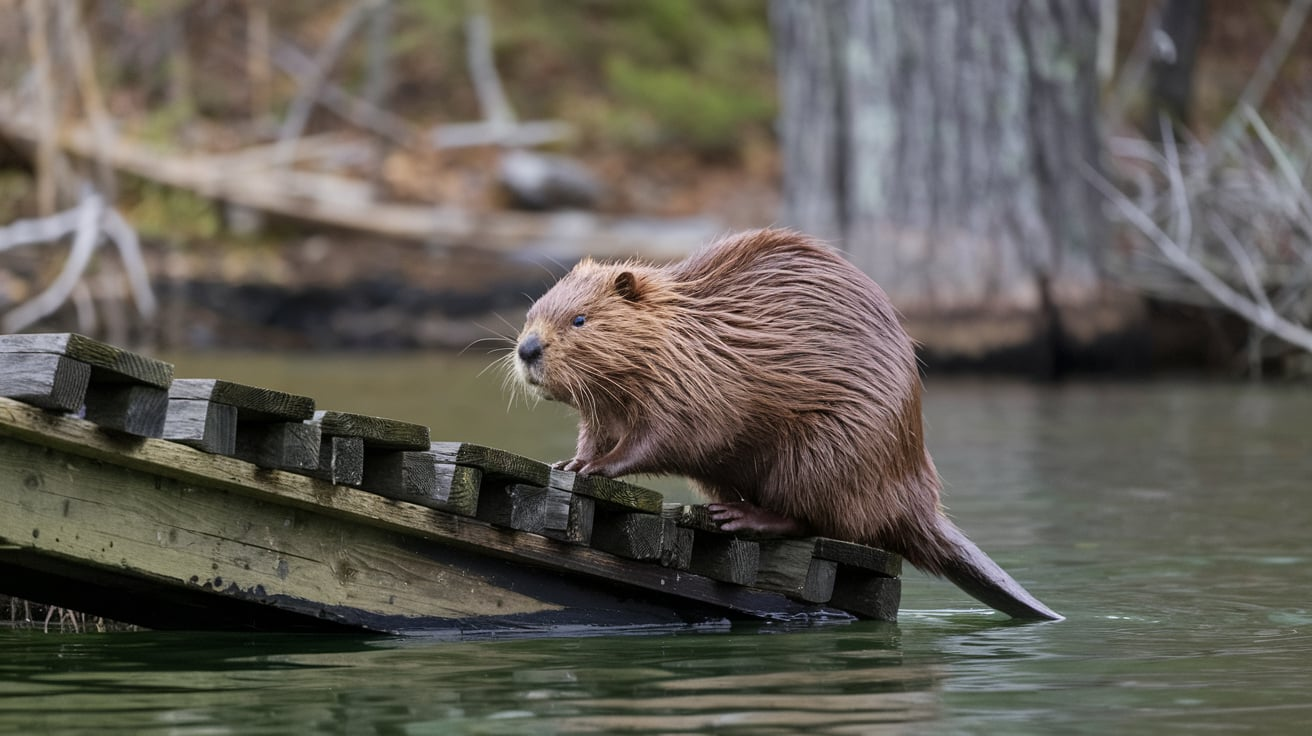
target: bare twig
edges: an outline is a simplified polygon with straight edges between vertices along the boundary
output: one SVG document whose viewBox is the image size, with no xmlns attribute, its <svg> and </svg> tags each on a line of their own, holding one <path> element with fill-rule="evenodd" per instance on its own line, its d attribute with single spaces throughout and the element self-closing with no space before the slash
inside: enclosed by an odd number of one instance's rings
<svg viewBox="0 0 1312 736">
<path fill-rule="evenodd" d="M 91 258 L 103 235 L 108 237 L 117 247 L 137 309 L 143 318 L 151 319 L 157 311 L 156 301 L 149 282 L 136 233 L 118 212 L 106 206 L 102 195 L 88 190 L 76 208 L 37 220 L 21 220 L 0 229 L 0 251 L 43 242 L 54 242 L 74 232 L 73 244 L 67 260 L 57 277 L 42 293 L 7 313 L 0 327 L 5 332 L 18 332 L 51 313 L 71 297 L 78 309 L 79 323 L 84 327 L 94 323 L 94 310 L 86 296 L 77 290 Z"/>
<path fill-rule="evenodd" d="M 81 3 L 60 3 L 56 7 L 62 34 L 67 45 L 83 106 L 92 129 L 96 144 L 95 157 L 97 186 L 109 199 L 113 199 L 115 188 L 114 171 L 109 162 L 109 151 L 113 147 L 115 137 L 101 89 L 94 70 L 94 61 L 89 37 L 81 17 Z"/>
<path fill-rule="evenodd" d="M 484 120 L 493 126 L 509 127 L 515 123 L 516 116 L 505 94 L 495 62 L 492 42 L 491 25 L 485 2 L 481 0 L 470 0 L 468 16 L 466 20 L 467 62 L 477 98 Z"/>
<path fill-rule="evenodd" d="M 1300 175 L 1287 153 L 1266 124 L 1252 107 L 1244 107 L 1242 112 L 1272 157 L 1278 169 L 1284 177 L 1295 197 L 1296 207 L 1312 223 L 1312 200 Z"/>
<path fill-rule="evenodd" d="M 1133 93 L 1141 88 L 1153 54 L 1153 38 L 1161 26 L 1160 9 L 1154 4 L 1147 11 L 1133 48 L 1124 63 L 1104 106 L 1104 113 L 1110 127 L 1114 129 L 1120 125 L 1124 111 Z"/>
<path fill-rule="evenodd" d="M 323 82 L 319 103 L 344 120 L 383 137 L 396 144 L 407 148 L 413 146 L 418 136 L 412 125 L 405 120 L 354 95 L 332 82 Z M 295 79 L 303 88 L 311 83 L 314 72 L 314 61 L 290 43 L 282 42 L 275 44 L 272 57 L 275 64 L 285 73 Z"/>
<path fill-rule="evenodd" d="M 32 62 L 38 124 L 38 138 L 36 148 L 37 208 L 42 216 L 52 214 L 55 210 L 57 193 L 56 170 L 58 154 L 56 137 L 54 86 L 49 48 L 47 5 L 44 0 L 26 0 L 24 7 L 28 27 L 27 40 Z"/>
<path fill-rule="evenodd" d="M 104 207 L 103 199 L 94 193 L 85 197 L 79 205 L 74 241 L 67 260 L 62 270 L 46 290 L 27 302 L 15 308 L 5 315 L 2 325 L 4 333 L 18 332 L 51 313 L 67 300 L 86 268 L 100 236 L 99 223 Z"/>
<path fill-rule="evenodd" d="M 264 120 L 270 113 L 272 93 L 272 77 L 270 57 L 270 25 L 268 0 L 248 0 L 246 5 L 247 15 L 247 26 L 246 33 L 247 43 L 246 66 L 249 83 L 251 112 L 252 118 L 257 121 Z"/>
<path fill-rule="evenodd" d="M 1095 66 L 1098 79 L 1104 83 L 1113 78 L 1118 25 L 1117 19 L 1118 13 L 1118 0 L 1099 0 L 1099 30 L 1096 62 Z"/>
<path fill-rule="evenodd" d="M 279 133 L 280 151 L 276 158 L 280 165 L 292 161 L 297 140 L 303 132 L 313 108 L 321 96 L 329 74 L 362 21 L 381 4 L 381 0 L 360 0 L 350 7 L 332 30 L 328 39 L 315 56 L 313 69 L 301 86 L 290 107 Z"/>
</svg>

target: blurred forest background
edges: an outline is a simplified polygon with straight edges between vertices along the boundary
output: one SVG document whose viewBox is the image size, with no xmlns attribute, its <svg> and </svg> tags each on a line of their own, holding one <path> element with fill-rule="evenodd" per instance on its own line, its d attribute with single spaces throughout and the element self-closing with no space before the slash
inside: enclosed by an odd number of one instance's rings
<svg viewBox="0 0 1312 736">
<path fill-rule="evenodd" d="M 1308 0 L 1033 0 L 898 2 L 875 0 L 353 0 L 339 3 L 290 0 L 0 0 L 0 330 L 76 330 L 116 342 L 172 348 L 379 349 L 463 347 L 491 332 L 512 333 L 531 297 L 582 255 L 669 259 L 731 229 L 788 223 L 829 239 L 885 286 L 905 316 L 931 370 L 1001 371 L 1037 376 L 1181 369 L 1227 375 L 1307 376 L 1312 348 L 1312 34 Z"/>
</svg>

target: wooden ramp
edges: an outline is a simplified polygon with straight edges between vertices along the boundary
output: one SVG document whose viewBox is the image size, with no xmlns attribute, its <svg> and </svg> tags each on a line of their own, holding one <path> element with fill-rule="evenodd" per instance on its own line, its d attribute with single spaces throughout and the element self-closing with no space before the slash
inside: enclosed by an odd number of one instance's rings
<svg viewBox="0 0 1312 736">
<path fill-rule="evenodd" d="M 829 539 L 763 539 L 719 533 L 702 507 L 663 503 L 660 494 L 628 483 L 568 473 L 500 450 L 459 442 L 431 442 L 428 427 L 356 414 L 316 410 L 310 398 L 218 380 L 173 379 L 172 366 L 73 334 L 0 336 L 0 447 L 0 592 L 158 628 L 472 633 L 577 631 L 581 627 L 660 627 L 751 620 L 819 621 L 860 618 L 895 621 L 900 594 L 900 557 L 879 550 Z"/>
</svg>

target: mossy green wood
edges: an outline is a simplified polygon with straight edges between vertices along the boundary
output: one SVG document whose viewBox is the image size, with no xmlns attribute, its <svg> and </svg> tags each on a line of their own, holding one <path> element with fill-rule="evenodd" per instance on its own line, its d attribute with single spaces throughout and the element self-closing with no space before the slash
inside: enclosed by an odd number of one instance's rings
<svg viewBox="0 0 1312 736">
<path fill-rule="evenodd" d="M 120 469 L 130 469 L 244 497 L 423 540 L 432 541 L 484 555 L 527 563 L 551 571 L 582 576 L 604 585 L 622 584 L 755 617 L 824 612 L 814 606 L 796 603 L 777 593 L 723 585 L 708 577 L 648 563 L 627 560 L 581 545 L 567 544 L 538 535 L 499 529 L 470 518 L 454 515 L 289 472 L 262 469 L 232 457 L 206 454 L 180 444 L 160 440 L 132 438 L 103 433 L 87 422 L 74 418 L 55 416 L 19 402 L 0 398 L 0 435 L 96 461 Z M 153 487 L 155 481 L 147 480 L 143 485 Z"/>
<path fill-rule="evenodd" d="M 19 491 L 0 495 L 0 537 L 7 544 L 163 582 L 251 599 L 267 600 L 281 596 L 327 611 L 346 609 L 361 617 L 458 619 L 556 610 L 561 607 L 493 584 L 488 580 L 415 551 L 397 531 L 361 524 L 321 510 L 294 507 L 59 452 L 0 435 L 0 484 Z"/>
</svg>

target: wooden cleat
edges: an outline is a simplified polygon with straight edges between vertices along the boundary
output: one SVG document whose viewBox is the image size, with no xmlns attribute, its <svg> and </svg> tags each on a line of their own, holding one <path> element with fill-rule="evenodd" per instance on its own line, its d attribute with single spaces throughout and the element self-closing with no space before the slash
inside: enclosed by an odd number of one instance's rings
<svg viewBox="0 0 1312 736">
<path fill-rule="evenodd" d="M 91 371 L 88 364 L 61 355 L 40 353 L 0 353 L 0 395 L 52 411 L 77 412 L 84 404 Z"/>
<path fill-rule="evenodd" d="M 312 416 L 325 436 L 357 436 L 363 438 L 366 448 L 411 451 L 428 451 L 430 447 L 430 433 L 428 427 L 412 423 L 364 415 L 333 411 L 319 411 Z"/>
<path fill-rule="evenodd" d="M 92 382 L 142 384 L 167 390 L 173 377 L 173 365 L 124 350 L 75 333 L 55 333 L 50 334 L 30 334 L 0 335 L 0 353 L 41 353 L 61 355 L 88 364 L 93 370 Z"/>
<path fill-rule="evenodd" d="M 235 407 L 238 411 L 238 422 L 300 421 L 310 419 L 314 413 L 314 400 L 308 397 L 216 379 L 177 379 L 169 386 L 169 396 L 171 400 L 185 399 L 210 401 Z"/>
<path fill-rule="evenodd" d="M 168 404 L 162 439 L 181 443 L 212 454 L 233 455 L 236 447 L 238 409 L 232 406 L 209 401 L 188 399 L 171 399 Z"/>
</svg>

